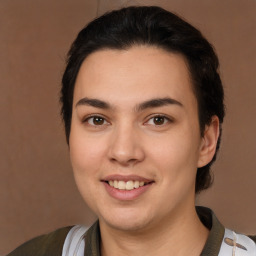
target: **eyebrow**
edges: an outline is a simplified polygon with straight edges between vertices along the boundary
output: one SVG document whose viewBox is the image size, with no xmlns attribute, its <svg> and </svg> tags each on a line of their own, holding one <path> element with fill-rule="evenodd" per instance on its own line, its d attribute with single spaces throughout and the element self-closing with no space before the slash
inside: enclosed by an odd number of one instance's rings
<svg viewBox="0 0 256 256">
<path fill-rule="evenodd" d="M 174 99 L 167 97 L 163 98 L 159 98 L 151 99 L 147 101 L 143 102 L 135 107 L 136 111 L 142 111 L 149 108 L 162 107 L 162 106 L 171 105 L 184 106 L 180 102 Z"/>
<path fill-rule="evenodd" d="M 138 112 L 142 111 L 149 108 L 153 108 L 160 107 L 168 105 L 175 105 L 183 107 L 182 103 L 174 99 L 167 97 L 163 98 L 156 98 L 148 100 L 139 104 L 135 106 L 135 111 Z M 102 109 L 113 109 L 110 104 L 104 101 L 97 99 L 90 99 L 85 97 L 85 98 L 80 99 L 76 104 L 76 107 L 85 105 L 94 107 Z"/>
<path fill-rule="evenodd" d="M 111 108 L 109 103 L 103 101 L 98 99 L 90 99 L 85 97 L 85 98 L 80 99 L 76 104 L 76 108 L 78 106 L 85 105 L 94 107 L 102 109 L 109 109 Z"/>
</svg>

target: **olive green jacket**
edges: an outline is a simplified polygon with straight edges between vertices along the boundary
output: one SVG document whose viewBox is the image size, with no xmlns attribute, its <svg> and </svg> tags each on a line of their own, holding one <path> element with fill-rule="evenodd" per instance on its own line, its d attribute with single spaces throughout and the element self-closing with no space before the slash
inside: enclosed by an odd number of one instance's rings
<svg viewBox="0 0 256 256">
<path fill-rule="evenodd" d="M 62 256 L 62 250 L 66 237 L 68 233 L 72 227 L 66 227 L 57 230 L 49 234 L 40 236 L 29 241 L 25 243 L 19 247 L 6 256 Z M 210 231 L 209 236 L 203 249 L 200 256 L 217 256 L 219 253 L 223 238 L 225 229 L 215 216 L 211 210 L 207 208 L 201 207 L 197 207 L 197 211 L 201 221 Z M 100 256 L 100 232 L 98 220 L 90 227 L 86 233 L 85 238 L 85 247 L 84 256 Z M 250 236 L 255 242 L 256 240 L 256 236 Z"/>
</svg>

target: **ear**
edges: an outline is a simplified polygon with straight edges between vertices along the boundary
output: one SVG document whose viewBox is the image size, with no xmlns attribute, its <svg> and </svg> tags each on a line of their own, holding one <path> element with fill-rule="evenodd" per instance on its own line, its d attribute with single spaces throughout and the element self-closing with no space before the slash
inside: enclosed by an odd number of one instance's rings
<svg viewBox="0 0 256 256">
<path fill-rule="evenodd" d="M 217 116 L 213 116 L 211 120 L 211 123 L 205 127 L 204 135 L 201 140 L 200 150 L 199 155 L 198 163 L 197 167 L 199 168 L 204 166 L 208 164 L 212 159 L 216 151 L 217 142 L 219 137 L 219 119 Z"/>
</svg>

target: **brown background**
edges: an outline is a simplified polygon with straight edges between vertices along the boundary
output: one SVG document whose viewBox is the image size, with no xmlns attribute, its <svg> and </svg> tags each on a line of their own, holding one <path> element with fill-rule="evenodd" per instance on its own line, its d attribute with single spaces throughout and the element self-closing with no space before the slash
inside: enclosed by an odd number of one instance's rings
<svg viewBox="0 0 256 256">
<path fill-rule="evenodd" d="M 0 86 L 1 90 L 0 103 L 0 152 L 1 156 L 0 167 L 1 174 L 0 185 L 0 256 L 32 237 L 52 230 L 58 227 L 81 223 L 89 224 L 94 220 L 94 216 L 83 202 L 77 190 L 73 179 L 62 125 L 59 115 L 59 106 L 58 99 L 61 77 L 64 67 L 65 54 L 78 31 L 90 20 L 95 17 L 97 12 L 101 13 L 108 9 L 113 0 L 102 0 L 100 7 L 95 0 L 0 0 Z M 225 225 L 241 232 L 256 233 L 256 206 L 255 201 L 256 167 L 256 110 L 255 106 L 256 96 L 256 34 L 256 0 L 166 0 L 164 1 L 135 1 L 141 4 L 157 4 L 183 16 L 202 31 L 215 47 L 221 61 L 221 73 L 226 92 L 227 117 L 225 123 L 223 141 L 218 163 L 214 165 L 215 185 L 197 199 L 198 203 L 211 207 Z"/>
</svg>

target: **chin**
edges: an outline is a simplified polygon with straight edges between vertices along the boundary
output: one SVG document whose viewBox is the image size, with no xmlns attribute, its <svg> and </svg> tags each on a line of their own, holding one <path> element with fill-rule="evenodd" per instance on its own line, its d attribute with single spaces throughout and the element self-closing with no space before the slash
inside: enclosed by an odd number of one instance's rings
<svg viewBox="0 0 256 256">
<path fill-rule="evenodd" d="M 125 220 L 127 221 L 117 220 L 107 222 L 105 219 L 106 224 L 112 228 L 116 230 L 125 231 L 125 232 L 132 231 L 130 232 L 136 231 L 137 233 L 137 231 L 145 229 L 145 227 L 148 225 L 144 222 L 142 222 L 135 220 Z"/>
<path fill-rule="evenodd" d="M 136 231 L 144 229 L 148 226 L 151 221 L 150 220 L 150 215 L 149 217 L 145 210 L 137 212 L 132 210 L 122 209 L 121 211 L 109 214 L 104 215 L 99 218 L 100 222 L 103 222 L 108 226 L 114 229 L 122 231 Z"/>
</svg>

